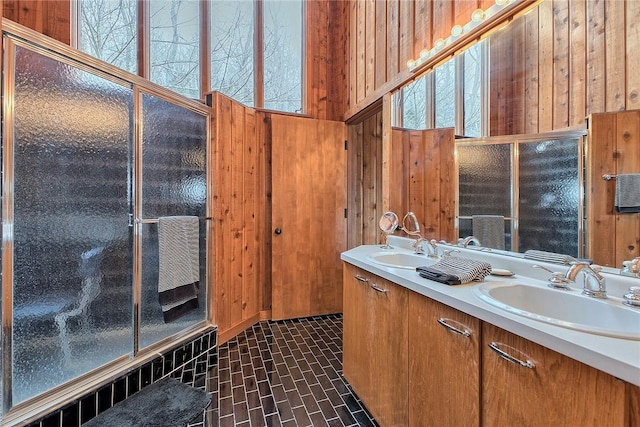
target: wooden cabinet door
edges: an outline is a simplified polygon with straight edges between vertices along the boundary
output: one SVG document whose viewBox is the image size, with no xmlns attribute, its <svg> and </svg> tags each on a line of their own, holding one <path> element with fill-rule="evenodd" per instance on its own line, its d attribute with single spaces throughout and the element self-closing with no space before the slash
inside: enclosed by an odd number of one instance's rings
<svg viewBox="0 0 640 427">
<path fill-rule="evenodd" d="M 373 360 L 370 370 L 374 395 L 370 411 L 380 426 L 406 426 L 408 419 L 408 297 L 409 291 L 403 287 L 373 275 L 369 297 L 371 310 L 368 320 L 373 331 L 372 338 L 365 350 Z"/>
<path fill-rule="evenodd" d="M 421 427 L 430 426 L 478 426 L 480 421 L 480 360 L 481 320 L 421 295 L 411 292 L 409 298 L 409 426 Z"/>
<path fill-rule="evenodd" d="M 343 374 L 360 399 L 367 401 L 371 399 L 373 395 L 372 385 L 369 376 L 371 369 L 371 357 L 367 356 L 368 343 L 373 339 L 371 325 L 368 316 L 370 311 L 368 308 L 370 292 L 369 284 L 371 275 L 345 262 L 344 267 L 343 298 Z"/>
<path fill-rule="evenodd" d="M 343 362 L 343 374 L 380 426 L 406 426 L 408 414 L 408 389 L 407 318 L 408 290 L 391 282 L 347 264 L 344 273 Z"/>
<path fill-rule="evenodd" d="M 345 148 L 346 128 L 345 123 L 272 114 L 271 123 L 272 153 L 272 283 L 272 319 L 283 319 L 342 312 L 342 264 L 339 256 L 346 248 L 347 235 L 345 214 L 346 202 L 346 152 Z"/>
<path fill-rule="evenodd" d="M 487 323 L 483 323 L 482 376 L 482 426 L 538 426 L 543 427 L 554 426 L 575 427 L 621 426 L 625 425 L 625 384 L 610 375 L 501 329 Z M 489 348 L 490 343 L 497 344 L 503 351 L 522 361 L 530 360 L 536 367 L 530 368 L 508 361 Z"/>
</svg>

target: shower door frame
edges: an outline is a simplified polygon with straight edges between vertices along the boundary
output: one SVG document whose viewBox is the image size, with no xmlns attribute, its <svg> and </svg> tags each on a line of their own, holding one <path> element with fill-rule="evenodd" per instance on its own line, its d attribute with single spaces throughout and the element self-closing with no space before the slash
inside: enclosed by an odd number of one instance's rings
<svg viewBox="0 0 640 427">
<path fill-rule="evenodd" d="M 146 80 L 6 19 L 2 18 L 1 24 L 3 48 L 1 65 L 4 70 L 9 70 L 2 83 L 4 131 L 2 135 L 2 301 L 1 307 L 2 343 L 0 360 L 2 364 L 1 392 L 2 396 L 0 418 L 1 422 L 18 422 L 26 420 L 44 411 L 61 407 L 83 395 L 87 391 L 112 381 L 127 370 L 147 362 L 169 347 L 192 338 L 213 325 L 213 310 L 209 284 L 213 273 L 211 263 L 213 252 L 211 210 L 213 152 L 211 146 L 211 123 L 212 109 L 202 102 L 184 97 Z M 12 331 L 13 326 L 14 216 L 14 129 L 13 102 L 15 90 L 14 84 L 15 68 L 14 56 L 16 46 L 27 49 L 132 89 L 133 117 L 130 147 L 131 152 L 130 189 L 129 227 L 133 229 L 132 254 L 132 318 L 133 334 L 129 353 L 14 406 L 12 393 L 13 379 L 13 354 Z M 143 348 L 139 349 L 140 320 L 142 241 L 142 225 L 145 221 L 140 217 L 142 206 L 142 94 L 149 94 L 203 116 L 206 121 L 205 152 L 206 184 L 205 221 L 205 311 L 203 319 L 175 334 Z"/>
</svg>

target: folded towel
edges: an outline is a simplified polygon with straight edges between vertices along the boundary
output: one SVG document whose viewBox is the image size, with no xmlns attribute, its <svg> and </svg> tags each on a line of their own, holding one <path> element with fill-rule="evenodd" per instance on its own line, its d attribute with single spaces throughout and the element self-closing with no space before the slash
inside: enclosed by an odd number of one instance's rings
<svg viewBox="0 0 640 427">
<path fill-rule="evenodd" d="M 474 281 L 482 281 L 491 271 L 491 266 L 487 263 L 459 257 L 451 256 L 445 256 L 437 263 L 427 267 L 419 267 L 415 269 L 419 274 L 422 277 L 450 285 L 454 285 L 466 283 Z"/>
<path fill-rule="evenodd" d="M 496 215 L 472 215 L 472 233 L 480 242 L 481 246 L 496 249 L 505 249 L 504 216 Z"/>
<path fill-rule="evenodd" d="M 640 213 L 640 173 L 635 174 L 618 174 L 616 178 L 615 206 L 615 211 L 621 213 Z"/>
<path fill-rule="evenodd" d="M 556 264 L 569 265 L 573 262 L 577 262 L 577 259 L 573 257 L 568 255 L 560 254 L 555 253 L 536 250 L 527 250 L 524 254 L 524 258 L 527 259 L 543 262 L 546 262 Z"/>
<path fill-rule="evenodd" d="M 199 281 L 199 218 L 194 216 L 172 216 L 159 218 L 158 227 L 159 259 L 159 272 L 158 283 L 159 301 L 162 306 L 165 322 L 174 320 L 190 310 L 198 307 L 197 296 Z"/>
</svg>

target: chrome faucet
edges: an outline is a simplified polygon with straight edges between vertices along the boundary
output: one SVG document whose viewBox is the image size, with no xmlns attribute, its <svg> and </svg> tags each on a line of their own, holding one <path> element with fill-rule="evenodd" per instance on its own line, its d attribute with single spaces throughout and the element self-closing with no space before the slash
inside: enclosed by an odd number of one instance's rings
<svg viewBox="0 0 640 427">
<path fill-rule="evenodd" d="M 571 266 L 565 275 L 565 278 L 575 282 L 575 279 L 580 271 L 583 271 L 585 275 L 583 294 L 587 295 L 594 298 L 600 298 L 602 299 L 607 298 L 605 279 L 598 271 L 585 262 L 573 262 Z"/>
<path fill-rule="evenodd" d="M 458 241 L 458 246 L 460 246 L 464 248 L 466 248 L 472 243 L 477 246 L 480 246 L 480 243 L 478 239 L 474 236 L 469 236 L 461 240 L 460 238 Z"/>
<path fill-rule="evenodd" d="M 426 246 L 427 250 L 426 252 L 429 258 L 437 258 L 437 248 L 435 239 L 429 240 L 421 236 L 420 236 L 414 241 L 413 246 L 416 254 L 425 254 L 425 247 L 423 243 L 429 244 Z"/>
</svg>

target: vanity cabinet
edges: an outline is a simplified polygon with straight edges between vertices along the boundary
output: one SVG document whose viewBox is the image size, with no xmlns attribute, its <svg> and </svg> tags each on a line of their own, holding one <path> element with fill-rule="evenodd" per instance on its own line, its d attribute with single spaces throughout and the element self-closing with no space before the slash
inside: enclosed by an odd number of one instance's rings
<svg viewBox="0 0 640 427">
<path fill-rule="evenodd" d="M 482 323 L 482 381 L 481 424 L 487 426 L 521 425 L 546 427 L 550 425 L 567 426 L 624 426 L 629 421 L 625 419 L 625 383 L 607 374 L 488 323 Z M 505 353 L 501 356 L 489 346 Z M 511 361 L 504 359 L 513 357 Z"/>
<path fill-rule="evenodd" d="M 345 263 L 343 289 L 344 300 L 343 307 L 343 374 L 354 390 L 381 426 L 405 426 L 407 418 L 408 396 L 408 363 L 407 344 L 408 340 L 407 311 L 409 290 L 351 265 Z"/>
<path fill-rule="evenodd" d="M 567 426 L 640 427 L 640 388 L 554 351 L 347 263 L 344 263 L 343 374 L 380 426 L 496 426 L 519 425 L 530 427 Z"/>
<path fill-rule="evenodd" d="M 480 418 L 480 363 L 481 323 L 479 319 L 411 291 L 409 298 L 409 426 L 421 427 L 428 426 L 478 426 Z"/>
</svg>

